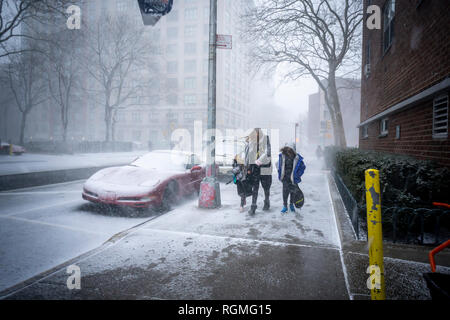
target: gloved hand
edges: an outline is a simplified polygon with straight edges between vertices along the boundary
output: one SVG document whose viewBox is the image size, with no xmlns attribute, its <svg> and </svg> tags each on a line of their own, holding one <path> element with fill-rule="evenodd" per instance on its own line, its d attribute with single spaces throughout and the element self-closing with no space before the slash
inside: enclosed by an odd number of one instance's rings
<svg viewBox="0 0 450 320">
<path fill-rule="evenodd" d="M 255 161 L 256 165 L 261 166 L 262 164 L 263 163 L 259 160 L 257 160 Z"/>
</svg>

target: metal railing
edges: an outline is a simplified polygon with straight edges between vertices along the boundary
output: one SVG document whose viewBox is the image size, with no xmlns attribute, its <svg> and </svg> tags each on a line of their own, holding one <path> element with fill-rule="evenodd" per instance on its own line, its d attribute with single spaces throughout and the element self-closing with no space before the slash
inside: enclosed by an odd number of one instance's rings
<svg viewBox="0 0 450 320">
<path fill-rule="evenodd" d="M 386 207 L 382 205 L 383 233 L 384 240 L 396 243 L 412 243 L 422 245 L 436 245 L 442 243 L 450 238 L 450 209 L 441 208 Z M 367 230 L 366 207 L 358 204 L 338 173 L 332 170 L 332 174 L 356 234 L 358 240 L 362 240 L 366 239 L 364 230 Z"/>
<path fill-rule="evenodd" d="M 359 219 L 360 209 L 356 201 L 337 172 L 332 169 L 332 174 L 334 178 L 337 187 L 341 196 L 344 205 L 347 211 L 357 238 L 359 241 L 360 237 L 360 224 Z"/>
</svg>

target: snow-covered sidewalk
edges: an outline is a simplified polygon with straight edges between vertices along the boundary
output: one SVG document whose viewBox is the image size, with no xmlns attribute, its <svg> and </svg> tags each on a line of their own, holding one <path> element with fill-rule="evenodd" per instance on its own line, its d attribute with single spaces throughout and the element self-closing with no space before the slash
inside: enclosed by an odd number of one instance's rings
<svg viewBox="0 0 450 320">
<path fill-rule="evenodd" d="M 134 152 L 100 153 L 79 154 L 69 155 L 58 155 L 40 154 L 26 153 L 20 156 L 0 156 L 0 176 L 34 172 L 74 169 L 83 168 L 122 165 L 131 162 L 137 157 L 147 152 L 144 151 Z"/>
</svg>

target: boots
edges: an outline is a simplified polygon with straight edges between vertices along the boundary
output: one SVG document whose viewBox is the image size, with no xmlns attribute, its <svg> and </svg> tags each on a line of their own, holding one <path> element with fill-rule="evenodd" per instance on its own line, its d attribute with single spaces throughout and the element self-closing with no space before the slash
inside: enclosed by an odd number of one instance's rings
<svg viewBox="0 0 450 320">
<path fill-rule="evenodd" d="M 256 211 L 257 206 L 255 205 L 251 205 L 250 210 L 247 212 L 251 215 L 254 215 Z"/>
<path fill-rule="evenodd" d="M 270 201 L 269 199 L 265 199 L 264 202 L 263 212 L 264 211 L 268 211 L 270 208 Z"/>
</svg>

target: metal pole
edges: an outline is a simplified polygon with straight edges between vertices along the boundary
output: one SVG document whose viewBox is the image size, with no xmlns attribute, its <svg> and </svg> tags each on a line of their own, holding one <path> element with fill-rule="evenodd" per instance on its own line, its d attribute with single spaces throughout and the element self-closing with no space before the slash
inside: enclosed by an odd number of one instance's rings
<svg viewBox="0 0 450 320">
<path fill-rule="evenodd" d="M 294 150 L 297 151 L 297 131 L 298 123 L 295 123 L 294 136 Z"/>
<path fill-rule="evenodd" d="M 381 215 L 381 197 L 380 186 L 379 171 L 374 169 L 365 170 L 366 200 L 368 234 L 369 256 L 369 262 L 370 264 L 366 272 L 371 275 L 367 281 L 367 288 L 371 290 L 371 296 L 372 300 L 385 300 L 386 297 L 385 292 L 384 269 L 383 254 L 382 222 Z"/>
<path fill-rule="evenodd" d="M 207 162 L 211 169 L 207 171 L 209 176 L 214 177 L 216 176 L 215 159 L 215 150 L 216 142 L 215 144 L 216 118 L 216 77 L 217 49 L 216 45 L 217 25 L 217 0 L 210 0 L 210 20 L 209 51 L 209 66 L 208 81 L 209 85 L 208 90 L 208 119 L 207 128 L 211 135 L 210 140 L 208 143 Z"/>
<path fill-rule="evenodd" d="M 206 176 L 200 186 L 199 203 L 199 207 L 213 209 L 221 206 L 220 185 L 217 179 L 216 174 L 215 150 L 216 144 L 215 138 L 216 134 L 216 56 L 217 58 L 216 52 L 217 48 L 216 44 L 217 38 L 217 0 L 210 0 L 210 28 L 209 51 L 209 76 L 208 99 L 208 121 L 207 125 L 209 141 L 207 141 L 207 165 Z"/>
</svg>

